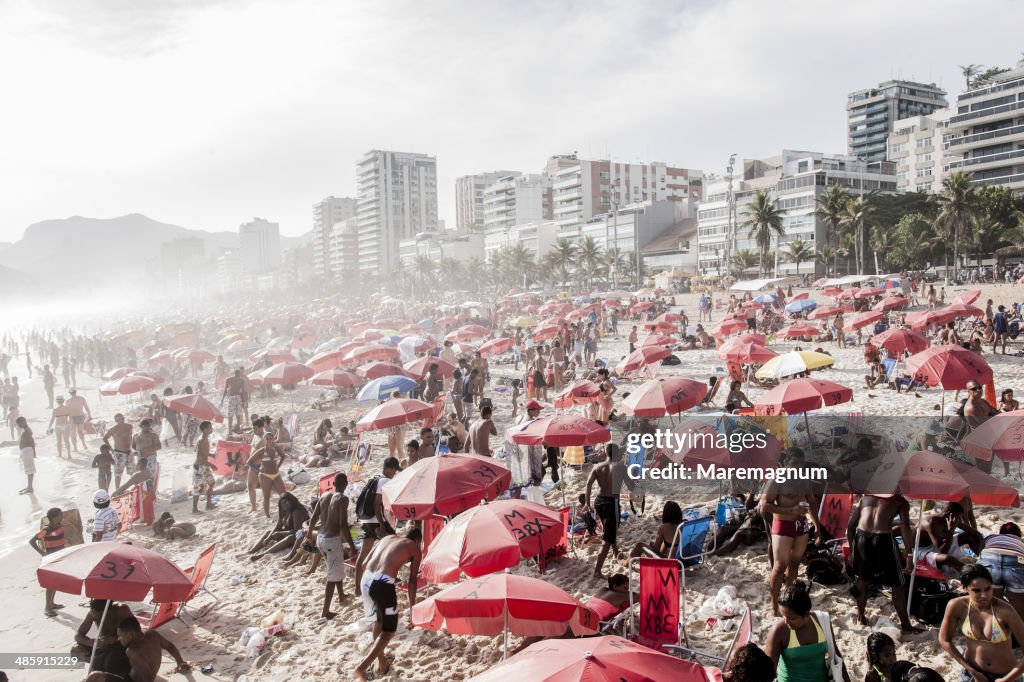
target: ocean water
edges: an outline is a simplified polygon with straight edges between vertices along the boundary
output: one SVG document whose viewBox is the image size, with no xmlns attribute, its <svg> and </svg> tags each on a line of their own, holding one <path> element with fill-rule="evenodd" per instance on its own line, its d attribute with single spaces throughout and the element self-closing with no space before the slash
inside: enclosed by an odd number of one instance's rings
<svg viewBox="0 0 1024 682">
<path fill-rule="evenodd" d="M 82 487 L 87 482 L 85 476 L 96 476 L 82 457 L 72 462 L 58 460 L 55 455 L 40 453 L 36 461 L 37 472 L 34 485 L 35 493 L 21 495 L 17 492 L 26 487 L 26 478 L 21 466 L 19 449 L 15 446 L 0 448 L 0 558 L 9 553 L 15 548 L 24 545 L 39 527 L 47 509 L 54 506 L 66 509 L 75 506 L 75 496 L 71 491 Z M 10 440 L 10 434 L 5 425 L 0 440 Z M 86 510 L 82 510 L 83 515 L 91 516 Z"/>
</svg>

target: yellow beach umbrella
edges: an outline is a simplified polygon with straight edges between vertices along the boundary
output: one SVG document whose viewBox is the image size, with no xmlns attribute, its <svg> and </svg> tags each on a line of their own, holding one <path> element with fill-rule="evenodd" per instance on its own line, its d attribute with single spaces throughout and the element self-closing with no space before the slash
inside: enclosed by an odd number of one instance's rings
<svg viewBox="0 0 1024 682">
<path fill-rule="evenodd" d="M 538 322 L 534 318 L 527 316 L 519 316 L 510 322 L 511 326 L 518 328 L 531 328 L 537 326 Z"/>
<path fill-rule="evenodd" d="M 810 351 L 793 351 L 772 358 L 756 371 L 755 376 L 762 379 L 787 377 L 813 370 L 831 366 L 834 364 L 834 359 L 827 354 Z"/>
</svg>

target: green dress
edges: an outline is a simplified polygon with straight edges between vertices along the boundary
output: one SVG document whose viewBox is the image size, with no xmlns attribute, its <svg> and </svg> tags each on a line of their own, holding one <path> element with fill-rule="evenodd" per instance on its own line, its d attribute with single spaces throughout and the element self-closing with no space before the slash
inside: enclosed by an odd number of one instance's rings
<svg viewBox="0 0 1024 682">
<path fill-rule="evenodd" d="M 812 616 L 818 636 L 818 641 L 812 644 L 800 645 L 795 631 L 791 630 L 788 644 L 781 654 L 777 675 L 778 682 L 831 682 L 827 664 L 828 647 L 826 638 L 816 616 Z"/>
</svg>

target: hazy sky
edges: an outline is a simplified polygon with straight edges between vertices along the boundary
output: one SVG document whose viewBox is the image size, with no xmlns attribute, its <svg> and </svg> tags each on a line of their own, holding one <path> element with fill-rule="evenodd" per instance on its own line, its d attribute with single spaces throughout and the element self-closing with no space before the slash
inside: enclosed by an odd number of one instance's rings
<svg viewBox="0 0 1024 682">
<path fill-rule="evenodd" d="M 721 173 L 730 152 L 749 158 L 777 153 L 783 148 L 845 152 L 845 94 L 896 76 L 939 83 L 954 96 L 963 88 L 959 64 L 1013 66 L 1023 50 L 1024 3 L 1013 0 L 824 2 L 820 0 L 642 1 L 407 1 L 0 0 L 0 240 L 17 240 L 30 222 L 76 215 L 111 217 L 131 212 L 192 228 L 230 231 L 253 215 L 279 221 L 285 234 L 298 235 L 311 228 L 311 204 L 326 195 L 355 196 L 354 161 L 371 147 L 428 153 L 438 159 L 440 214 L 454 228 L 454 179 L 463 174 L 501 168 L 538 172 L 551 154 L 572 152 L 624 161 L 654 160 Z"/>
</svg>

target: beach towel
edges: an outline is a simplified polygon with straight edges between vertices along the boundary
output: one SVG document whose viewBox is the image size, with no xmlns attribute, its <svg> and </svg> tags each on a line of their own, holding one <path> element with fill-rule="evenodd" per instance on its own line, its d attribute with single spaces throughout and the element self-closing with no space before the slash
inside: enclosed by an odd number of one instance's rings
<svg viewBox="0 0 1024 682">
<path fill-rule="evenodd" d="M 568 465 L 575 466 L 582 466 L 584 463 L 584 450 L 583 446 L 571 446 L 564 448 L 563 457 L 564 462 Z"/>
</svg>

